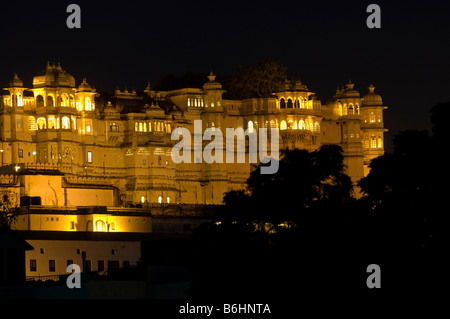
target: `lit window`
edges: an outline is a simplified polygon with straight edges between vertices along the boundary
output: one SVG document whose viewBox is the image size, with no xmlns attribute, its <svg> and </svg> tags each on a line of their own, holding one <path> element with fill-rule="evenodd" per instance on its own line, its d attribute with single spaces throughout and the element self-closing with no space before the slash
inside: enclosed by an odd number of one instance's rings
<svg viewBox="0 0 450 319">
<path fill-rule="evenodd" d="M 88 151 L 87 154 L 87 161 L 88 163 L 92 163 L 92 151 Z"/>
<path fill-rule="evenodd" d="M 69 106 L 69 96 L 65 93 L 64 92 L 61 96 L 61 105 L 65 107 L 68 106 Z"/>
<path fill-rule="evenodd" d="M 191 103 L 190 102 L 191 99 L 189 97 L 187 100 L 187 106 L 190 106 Z"/>
<path fill-rule="evenodd" d="M 46 119 L 41 117 L 40 119 L 39 117 L 37 121 L 38 129 L 46 129 Z"/>
<path fill-rule="evenodd" d="M 138 122 L 135 122 L 135 131 L 138 131 L 138 124 L 139 126 Z"/>
<path fill-rule="evenodd" d="M 69 129 L 70 127 L 70 121 L 69 117 L 65 116 L 62 119 L 62 129 Z M 50 126 L 50 121 L 49 124 Z"/>
<path fill-rule="evenodd" d="M 159 196 L 158 199 L 158 203 L 162 203 L 162 196 Z"/>
<path fill-rule="evenodd" d="M 36 121 L 35 117 L 31 116 L 29 118 L 29 130 L 32 131 L 36 130 L 37 128 Z"/>
<path fill-rule="evenodd" d="M 343 115 L 347 115 L 348 114 L 347 111 L 347 106 L 345 103 L 343 106 Z"/>
<path fill-rule="evenodd" d="M 91 126 L 90 125 L 86 125 L 86 132 L 89 133 L 91 132 Z"/>
<path fill-rule="evenodd" d="M 117 132 L 119 131 L 118 126 L 118 124 L 114 122 L 115 123 L 111 123 L 110 126 L 110 132 Z"/>
<path fill-rule="evenodd" d="M 315 132 L 319 132 L 320 130 L 320 124 L 316 121 L 314 124 L 314 130 Z"/>
<path fill-rule="evenodd" d="M 376 148 L 377 146 L 376 139 L 375 135 L 372 135 L 371 138 L 371 142 L 370 147 L 372 148 Z"/>
<path fill-rule="evenodd" d="M 21 94 L 19 92 L 17 95 L 17 106 L 23 106 L 23 99 Z"/>
<path fill-rule="evenodd" d="M 143 132 L 143 123 L 139 123 L 139 132 Z"/>
<path fill-rule="evenodd" d="M 145 196 L 141 196 L 141 203 L 145 203 Z"/>
<path fill-rule="evenodd" d="M 378 148 L 382 148 L 383 146 L 383 142 L 381 136 L 378 136 L 378 146 L 377 144 Z"/>
<path fill-rule="evenodd" d="M 167 197 L 167 203 L 170 203 L 170 197 Z"/>
<path fill-rule="evenodd" d="M 286 130 L 287 128 L 287 126 L 286 121 L 282 120 L 284 121 L 281 121 L 280 125 L 280 129 L 282 130 Z"/>
<path fill-rule="evenodd" d="M 89 110 L 88 111 L 92 110 L 91 99 L 88 97 L 86 97 L 85 100 L 85 110 Z"/>
<path fill-rule="evenodd" d="M 304 130 L 306 129 L 306 125 L 304 120 L 300 120 L 298 126 L 300 130 Z"/>
<path fill-rule="evenodd" d="M 23 121 L 21 116 L 18 116 L 17 119 L 17 127 L 18 129 L 22 129 L 23 125 Z"/>
<path fill-rule="evenodd" d="M 49 117 L 48 120 L 48 128 L 51 129 L 55 129 L 56 127 L 56 121 L 54 117 Z"/>
</svg>

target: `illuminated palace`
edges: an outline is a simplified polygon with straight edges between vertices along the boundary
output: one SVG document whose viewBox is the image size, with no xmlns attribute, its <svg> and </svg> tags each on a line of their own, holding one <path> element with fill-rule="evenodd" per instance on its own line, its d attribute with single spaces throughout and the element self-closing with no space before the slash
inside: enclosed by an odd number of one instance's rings
<svg viewBox="0 0 450 319">
<path fill-rule="evenodd" d="M 99 94 L 85 79 L 77 86 L 74 77 L 57 65 L 48 63 L 45 69 L 33 78 L 31 89 L 15 74 L 0 94 L 1 186 L 11 202 L 19 203 L 21 198 L 38 198 L 34 205 L 67 207 L 94 205 L 112 207 L 163 204 L 221 204 L 225 192 L 243 187 L 252 167 L 251 163 L 185 163 L 175 164 L 171 157 L 171 150 L 176 141 L 171 141 L 171 131 L 179 127 L 186 127 L 193 133 L 193 120 L 202 119 L 203 129 L 210 127 L 221 129 L 225 134 L 225 128 L 257 129 L 263 127 L 280 129 L 280 148 L 296 148 L 314 150 L 324 144 L 337 144 L 343 148 L 347 173 L 355 183 L 366 174 L 370 160 L 384 153 L 383 134 L 386 130 L 383 123 L 383 111 L 386 107 L 372 85 L 363 97 L 350 82 L 336 92 L 330 101 L 324 104 L 301 82 L 286 81 L 284 87 L 272 97 L 260 99 L 232 100 L 222 99 L 224 91 L 211 72 L 202 88 L 186 88 L 170 91 L 155 91 L 149 84 L 143 92 L 116 89 L 114 93 Z"/>
</svg>

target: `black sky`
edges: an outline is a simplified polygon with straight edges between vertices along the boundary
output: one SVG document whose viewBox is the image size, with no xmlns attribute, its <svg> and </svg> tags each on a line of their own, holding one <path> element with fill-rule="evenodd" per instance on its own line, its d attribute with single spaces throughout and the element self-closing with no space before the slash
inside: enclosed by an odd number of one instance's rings
<svg viewBox="0 0 450 319">
<path fill-rule="evenodd" d="M 0 84 L 5 87 L 15 71 L 27 86 L 31 87 L 32 76 L 45 67 L 46 61 L 61 62 L 62 67 L 75 76 L 78 85 L 84 77 L 99 90 L 111 90 L 117 87 L 140 90 L 144 89 L 148 81 L 155 83 L 163 76 L 171 73 L 182 74 L 189 71 L 206 73 L 212 70 L 217 74 L 230 74 L 239 65 L 255 64 L 260 58 L 271 57 L 279 59 L 287 66 L 289 76 L 298 77 L 325 102 L 335 91 L 337 86 L 344 85 L 350 78 L 361 93 L 366 94 L 369 83 L 373 83 L 389 109 L 385 114 L 385 124 L 389 131 L 386 144 L 388 151 L 392 150 L 391 136 L 400 130 L 411 129 L 430 129 L 429 110 L 436 103 L 450 101 L 450 3 L 433 1 L 412 2 L 408 1 L 236 1 L 81 1 L 2 3 L 0 14 L 1 43 L 0 56 Z M 371 2 L 381 6 L 382 29 L 368 29 L 366 8 Z M 68 29 L 66 8 L 71 2 L 81 6 L 81 29 Z"/>
</svg>

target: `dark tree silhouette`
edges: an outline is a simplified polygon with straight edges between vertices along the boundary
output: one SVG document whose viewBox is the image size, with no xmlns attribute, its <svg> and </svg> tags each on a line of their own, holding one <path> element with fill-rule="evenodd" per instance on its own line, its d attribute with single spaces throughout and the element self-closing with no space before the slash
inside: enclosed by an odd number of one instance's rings
<svg viewBox="0 0 450 319">
<path fill-rule="evenodd" d="M 354 212 L 358 210 L 351 192 L 352 187 L 350 179 L 344 172 L 342 150 L 337 146 L 323 146 L 315 152 L 309 152 L 302 150 L 286 150 L 282 152 L 278 173 L 271 175 L 261 175 L 259 168 L 255 169 L 248 180 L 246 190 L 229 192 L 225 196 L 223 209 L 219 211 L 215 221 L 204 225 L 195 231 L 193 237 L 195 256 L 193 266 L 193 279 L 190 293 L 191 297 L 220 299 L 252 297 L 277 298 L 289 296 L 293 288 L 306 292 L 339 289 L 353 281 L 361 272 L 355 271 L 356 264 L 350 264 L 351 256 L 356 256 L 357 247 L 352 242 L 361 243 L 355 225 Z M 356 269 L 365 270 L 364 266 Z"/>
<path fill-rule="evenodd" d="M 225 87 L 227 90 L 227 97 L 233 99 L 261 98 L 268 97 L 280 89 L 287 77 L 286 72 L 288 68 L 279 61 L 272 58 L 266 58 L 261 60 L 260 60 L 256 66 L 240 66 L 235 71 L 231 80 L 227 81 Z"/>
</svg>

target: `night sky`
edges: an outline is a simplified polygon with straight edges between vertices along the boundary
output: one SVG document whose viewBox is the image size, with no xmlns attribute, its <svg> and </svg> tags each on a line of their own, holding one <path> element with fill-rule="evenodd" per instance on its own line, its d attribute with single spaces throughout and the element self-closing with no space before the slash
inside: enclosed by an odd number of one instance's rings
<svg viewBox="0 0 450 319">
<path fill-rule="evenodd" d="M 5 88 L 15 71 L 29 88 L 34 75 L 45 68 L 46 61 L 61 62 L 62 68 L 75 76 L 78 86 L 84 76 L 97 90 L 130 89 L 143 90 L 149 80 L 153 85 L 163 76 L 171 73 L 180 75 L 188 71 L 209 73 L 212 69 L 216 74 L 230 74 L 239 65 L 255 64 L 259 59 L 266 57 L 277 58 L 287 65 L 289 77 L 299 78 L 325 102 L 335 91 L 337 86 L 344 85 L 350 78 L 363 96 L 372 82 L 390 110 L 385 111 L 385 125 L 390 131 L 387 136 L 386 146 L 388 151 L 392 150 L 392 135 L 404 129 L 430 129 L 429 110 L 436 103 L 450 101 L 450 3 L 430 1 L 413 2 L 409 1 L 250 1 L 119 1 L 71 1 L 2 3 L 0 10 L 1 45 L 0 56 L 0 84 Z M 81 29 L 68 29 L 66 8 L 71 2 L 81 6 Z M 366 8 L 371 2 L 381 6 L 381 29 L 368 29 Z"/>
</svg>

